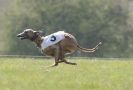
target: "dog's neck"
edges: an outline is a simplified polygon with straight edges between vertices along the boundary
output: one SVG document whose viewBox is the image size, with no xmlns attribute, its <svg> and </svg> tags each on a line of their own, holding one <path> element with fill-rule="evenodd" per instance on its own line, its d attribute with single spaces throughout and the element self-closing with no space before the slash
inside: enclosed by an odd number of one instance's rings
<svg viewBox="0 0 133 90">
<path fill-rule="evenodd" d="M 43 41 L 42 37 L 40 36 L 38 36 L 34 41 L 37 47 L 40 48 L 41 48 L 41 44 Z"/>
</svg>

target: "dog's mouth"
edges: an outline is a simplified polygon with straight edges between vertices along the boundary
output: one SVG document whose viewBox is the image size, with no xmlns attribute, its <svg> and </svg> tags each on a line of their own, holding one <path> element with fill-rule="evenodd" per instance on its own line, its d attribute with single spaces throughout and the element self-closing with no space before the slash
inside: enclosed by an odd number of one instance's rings
<svg viewBox="0 0 133 90">
<path fill-rule="evenodd" d="M 28 39 L 28 37 L 27 36 L 22 34 L 18 34 L 17 37 L 19 37 L 22 41 L 24 39 Z"/>
</svg>

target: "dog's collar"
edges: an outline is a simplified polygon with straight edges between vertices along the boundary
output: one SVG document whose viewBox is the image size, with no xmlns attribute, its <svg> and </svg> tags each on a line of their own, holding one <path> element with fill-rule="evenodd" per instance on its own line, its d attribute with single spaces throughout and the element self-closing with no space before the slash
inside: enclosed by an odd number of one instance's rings
<svg viewBox="0 0 133 90">
<path fill-rule="evenodd" d="M 35 35 L 29 40 L 34 41 L 38 38 L 39 35 Z"/>
</svg>

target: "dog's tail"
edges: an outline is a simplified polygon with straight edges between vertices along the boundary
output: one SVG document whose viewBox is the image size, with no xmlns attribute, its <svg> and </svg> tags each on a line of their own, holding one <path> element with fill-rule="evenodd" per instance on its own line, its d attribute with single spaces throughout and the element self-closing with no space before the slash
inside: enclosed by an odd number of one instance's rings
<svg viewBox="0 0 133 90">
<path fill-rule="evenodd" d="M 98 49 L 98 48 L 102 43 L 103 42 L 99 42 L 94 48 L 90 49 L 81 47 L 80 45 L 77 45 L 78 49 L 79 49 L 83 52 L 96 52 L 94 51 Z"/>
</svg>

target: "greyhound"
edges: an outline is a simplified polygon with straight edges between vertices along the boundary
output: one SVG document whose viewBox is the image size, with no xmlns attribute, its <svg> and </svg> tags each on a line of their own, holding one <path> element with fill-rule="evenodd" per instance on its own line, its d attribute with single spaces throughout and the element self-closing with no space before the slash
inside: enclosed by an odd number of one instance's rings
<svg viewBox="0 0 133 90">
<path fill-rule="evenodd" d="M 70 62 L 65 59 L 65 55 L 68 54 L 70 54 L 74 52 L 78 49 L 83 52 L 95 52 L 102 43 L 100 41 L 94 48 L 90 49 L 81 47 L 77 42 L 76 38 L 72 35 L 66 32 L 63 33 L 62 36 L 65 37 L 56 43 L 52 45 L 48 46 L 44 48 L 43 49 L 42 43 L 45 43 L 45 37 L 42 36 L 40 31 L 36 31 L 32 29 L 26 29 L 21 33 L 16 36 L 18 37 L 22 40 L 24 39 L 28 39 L 33 42 L 34 42 L 39 49 L 41 49 L 42 53 L 53 57 L 55 58 L 55 61 L 53 65 L 52 64 L 52 68 L 53 66 L 57 66 L 59 63 L 63 62 L 67 64 L 76 65 L 78 64 L 71 62 Z M 56 37 L 55 36 L 51 36 L 51 41 L 54 41 L 52 42 L 56 41 Z"/>
</svg>

